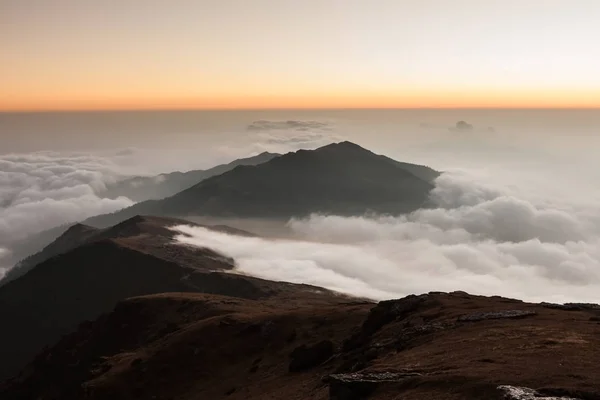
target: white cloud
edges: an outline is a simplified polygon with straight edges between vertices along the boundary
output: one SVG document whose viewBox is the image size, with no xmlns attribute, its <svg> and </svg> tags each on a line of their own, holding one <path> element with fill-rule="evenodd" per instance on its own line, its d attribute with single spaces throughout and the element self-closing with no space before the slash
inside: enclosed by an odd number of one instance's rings
<svg viewBox="0 0 600 400">
<path fill-rule="evenodd" d="M 314 149 L 331 143 L 345 140 L 344 136 L 337 133 L 335 125 L 330 121 L 300 120 L 279 121 L 259 120 L 252 123 L 247 127 L 248 133 L 244 145 L 236 142 L 220 146 L 217 150 L 223 154 L 228 154 L 235 157 L 241 157 L 250 154 L 257 154 L 263 152 L 285 153 L 302 149 Z"/>
<path fill-rule="evenodd" d="M 283 121 L 277 120 L 256 120 L 247 126 L 247 130 L 252 131 L 296 131 L 300 132 L 313 131 L 326 131 L 330 129 L 330 122 L 325 121 L 307 120 L 287 120 Z"/>
<path fill-rule="evenodd" d="M 10 265 L 6 264 L 8 263 L 7 258 L 9 257 L 10 253 L 8 249 L 0 247 L 0 280 L 4 276 L 7 270 L 9 269 Z"/>
<path fill-rule="evenodd" d="M 0 265 L 6 269 L 19 260 L 13 260 L 9 251 L 11 245 L 22 240 L 28 236 L 66 223 L 75 222 L 97 214 L 112 212 L 134 203 L 128 199 L 122 198 L 113 200 L 99 197 L 97 193 L 103 190 L 107 183 L 114 182 L 126 173 L 127 169 L 120 166 L 111 157 L 79 153 L 63 154 L 52 152 L 41 152 L 26 154 L 11 154 L 0 156 L 0 248 L 4 248 Z"/>
<path fill-rule="evenodd" d="M 420 210 L 407 216 L 340 217 L 315 215 L 307 219 L 291 220 L 288 225 L 297 240 L 275 240 L 233 237 L 199 228 L 184 226 L 175 228 L 184 234 L 177 237 L 181 243 L 211 247 L 235 258 L 240 272 L 269 279 L 315 284 L 355 295 L 383 299 L 436 290 L 446 291 L 463 290 L 473 293 L 508 296 L 535 301 L 597 301 L 600 290 L 600 230 L 598 222 L 599 208 L 591 203 L 571 201 L 566 203 L 540 195 L 529 196 L 513 187 L 493 186 L 488 181 L 481 185 L 475 176 L 464 171 L 442 174 L 432 195 L 439 208 Z"/>
<path fill-rule="evenodd" d="M 107 185 L 132 176 L 154 176 L 158 184 L 166 178 L 160 173 L 180 170 L 201 169 L 263 151 L 285 152 L 302 148 L 314 148 L 331 142 L 335 137 L 328 135 L 329 123 L 314 121 L 258 121 L 253 129 L 255 135 L 251 146 L 225 146 L 208 154 L 199 154 L 197 147 L 181 150 L 128 148 L 93 153 L 44 151 L 33 153 L 0 155 L 0 248 L 10 249 L 16 243 L 27 239 L 30 235 L 65 224 L 83 220 L 91 216 L 113 212 L 133 204 L 131 200 L 123 197 L 116 199 L 103 198 L 102 194 Z M 0 267 L 8 268 L 28 254 L 18 254 L 14 252 L 14 259 L 7 252 Z M 139 184 L 135 180 L 132 185 Z"/>
</svg>

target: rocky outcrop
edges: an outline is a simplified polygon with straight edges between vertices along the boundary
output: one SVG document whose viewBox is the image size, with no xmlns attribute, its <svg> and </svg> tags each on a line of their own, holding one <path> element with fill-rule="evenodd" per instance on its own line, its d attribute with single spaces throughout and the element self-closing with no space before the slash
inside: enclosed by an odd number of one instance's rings
<svg viewBox="0 0 600 400">
<path fill-rule="evenodd" d="M 373 334 L 379 330 L 385 325 L 397 320 L 401 320 L 411 313 L 417 310 L 428 297 L 425 295 L 418 296 L 414 295 L 410 295 L 406 297 L 398 300 L 383 301 L 377 304 L 371 311 L 368 317 L 359 330 L 343 344 L 344 351 L 352 350 L 365 344 Z"/>
<path fill-rule="evenodd" d="M 484 320 L 497 319 L 518 319 L 536 315 L 536 312 L 532 311 L 522 310 L 505 310 L 507 311 L 491 312 L 485 312 L 475 313 L 461 316 L 456 319 L 460 322 L 475 322 Z"/>
<path fill-rule="evenodd" d="M 359 400 L 367 398 L 376 390 L 378 386 L 384 383 L 389 383 L 400 382 L 412 378 L 422 376 L 418 373 L 408 372 L 404 373 L 388 372 L 380 372 L 378 373 L 359 373 L 335 374 L 328 376 L 325 380 L 329 385 L 329 396 L 330 400 Z"/>
<path fill-rule="evenodd" d="M 529 388 L 505 385 L 497 387 L 504 392 L 503 400 L 583 400 L 578 398 L 568 397 L 560 396 L 562 397 L 552 396 L 545 396 L 537 391 Z"/>
</svg>

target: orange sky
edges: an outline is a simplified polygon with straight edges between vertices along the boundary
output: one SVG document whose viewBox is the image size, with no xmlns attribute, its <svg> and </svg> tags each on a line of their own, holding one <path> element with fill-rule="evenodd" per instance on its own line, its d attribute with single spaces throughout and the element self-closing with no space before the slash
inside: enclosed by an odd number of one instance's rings
<svg viewBox="0 0 600 400">
<path fill-rule="evenodd" d="M 540 91 L 520 93 L 488 93 L 481 94 L 473 93 L 439 92 L 429 93 L 425 92 L 395 95 L 385 93 L 377 94 L 344 94 L 340 95 L 330 94 L 315 96 L 288 95 L 258 96 L 254 95 L 194 97 L 157 96 L 139 97 L 132 95 L 97 96 L 93 95 L 68 97 L 25 97 L 21 99 L 11 98 L 0 101 L 0 111 L 58 111 L 81 110 L 125 110 L 148 109 L 265 109 L 372 108 L 599 108 L 600 104 L 595 93 L 574 93 L 547 92 L 546 96 L 541 95 Z"/>
<path fill-rule="evenodd" d="M 0 46 L 3 55 L 0 64 L 0 110 L 49 110 L 183 108 L 261 108 L 528 107 L 600 107 L 600 47 L 595 43 L 600 34 L 600 2 L 593 0 L 568 1 L 564 0 L 483 2 L 476 0 L 424 0 L 420 2 L 405 0 L 309 0 L 301 2 L 282 0 L 178 0 L 171 2 L 132 0 L 125 2 L 114 0 L 7 0 L 0 3 Z"/>
</svg>

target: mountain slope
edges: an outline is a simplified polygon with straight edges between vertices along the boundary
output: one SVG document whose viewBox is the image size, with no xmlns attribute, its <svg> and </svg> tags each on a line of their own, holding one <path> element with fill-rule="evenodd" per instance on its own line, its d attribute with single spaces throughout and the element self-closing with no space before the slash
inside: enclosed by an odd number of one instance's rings
<svg viewBox="0 0 600 400">
<path fill-rule="evenodd" d="M 21 277 L 0 287 L 0 355 L 0 380 L 15 373 L 46 345 L 52 344 L 64 334 L 71 332 L 80 322 L 96 318 L 102 313 L 110 311 L 117 302 L 128 297 L 167 292 L 195 292 L 223 294 L 246 298 L 268 298 L 284 291 L 314 291 L 313 287 L 265 281 L 224 272 L 235 268 L 233 260 L 209 249 L 183 246 L 171 244 L 174 233 L 167 227 L 182 223 L 177 220 L 139 216 L 104 230 L 93 230 L 93 234 L 83 241 L 68 235 L 57 241 L 54 246 L 63 252 L 40 263 Z M 89 232 L 89 228 L 79 226 L 71 230 Z M 319 290 L 324 296 L 337 297 L 325 290 Z"/>
<path fill-rule="evenodd" d="M 17 378 L 0 388 L 2 400 L 43 398 L 104 400 L 121 399 L 191 400 L 195 399 L 378 400 L 461 400 L 470 399 L 493 400 L 595 400 L 600 399 L 599 378 L 600 337 L 597 332 L 600 306 L 531 304 L 506 298 L 473 296 L 462 292 L 432 293 L 373 304 L 345 301 L 334 303 L 305 301 L 300 297 L 249 300 L 199 294 L 166 294 L 129 299 L 120 303 L 113 312 L 65 337 L 55 346 L 42 352 Z M 536 395 L 526 395 L 530 389 L 536 389 Z"/>
<path fill-rule="evenodd" d="M 206 170 L 197 170 L 186 172 L 176 172 L 150 177 L 136 177 L 124 180 L 108 186 L 106 190 L 98 194 L 103 197 L 115 198 L 123 195 L 135 201 L 143 201 L 151 199 L 161 199 L 175 194 L 213 176 L 219 175 L 241 165 L 257 165 L 270 160 L 280 155 L 275 153 L 264 152 L 253 157 L 238 159 L 226 164 L 219 165 Z M 42 260 L 38 256 L 53 253 L 45 248 L 70 228 L 69 224 L 53 228 L 31 235 L 22 241 L 12 245 L 9 263 L 14 265 L 0 281 L 0 286 L 19 277 Z M 122 221 L 122 219 L 114 221 L 116 223 Z M 104 227 L 112 225 L 108 222 Z M 128 214 L 132 217 L 137 214 Z"/>
<path fill-rule="evenodd" d="M 264 152 L 256 156 L 245 158 L 235 160 L 227 164 L 222 164 L 206 170 L 196 170 L 185 172 L 177 172 L 162 174 L 150 177 L 135 177 L 124 180 L 108 186 L 106 190 L 99 194 L 103 197 L 115 198 L 123 196 L 137 202 L 154 199 L 161 199 L 173 195 L 198 183 L 205 179 L 224 173 L 241 165 L 257 165 L 270 160 L 280 155 L 275 153 Z"/>
<path fill-rule="evenodd" d="M 164 226 L 179 224 L 193 224 L 188 221 L 171 218 L 165 218 L 142 216 L 136 216 L 111 228 L 101 229 L 82 224 L 75 224 L 66 229 L 59 237 L 38 252 L 25 258 L 15 265 L 0 281 L 0 287 L 26 273 L 37 265 L 55 256 L 66 252 L 86 243 L 115 237 L 132 236 L 136 233 L 151 233 L 157 237 L 164 239 L 158 245 L 164 245 L 163 241 L 172 237 L 173 233 Z M 244 236 L 253 235 L 248 232 L 225 226 L 204 226 L 211 229 Z"/>
<path fill-rule="evenodd" d="M 82 224 L 75 224 L 66 228 L 60 227 L 44 232 L 63 231 L 56 239 L 45 246 L 39 251 L 29 255 L 21 260 L 11 269 L 7 273 L 0 281 L 0 287 L 5 284 L 18 278 L 26 273 L 36 265 L 54 256 L 65 252 L 74 248 L 83 243 L 94 235 L 98 229 Z"/>
<path fill-rule="evenodd" d="M 226 217 L 253 217 L 286 218 L 320 212 L 344 215 L 359 215 L 369 212 L 397 214 L 413 211 L 425 205 L 433 185 L 431 181 L 439 174 L 426 167 L 401 163 L 373 153 L 353 143 L 341 142 L 310 151 L 303 150 L 283 155 L 263 164 L 252 166 L 241 166 L 223 174 L 203 181 L 173 196 L 162 200 L 143 202 L 113 214 L 91 218 L 86 222 L 94 226 L 107 226 L 136 214 L 179 216 L 200 215 Z"/>
</svg>

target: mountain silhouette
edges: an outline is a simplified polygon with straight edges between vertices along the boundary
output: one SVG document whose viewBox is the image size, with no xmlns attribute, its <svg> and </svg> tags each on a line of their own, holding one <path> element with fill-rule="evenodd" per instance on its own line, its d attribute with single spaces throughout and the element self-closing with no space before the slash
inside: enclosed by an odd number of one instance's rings
<svg viewBox="0 0 600 400">
<path fill-rule="evenodd" d="M 123 196 L 137 202 L 154 199 L 161 199 L 173 195 L 194 185 L 205 179 L 221 174 L 241 165 L 257 165 L 268 161 L 280 155 L 275 153 L 264 152 L 260 154 L 252 157 L 238 159 L 226 164 L 222 164 L 206 170 L 194 170 L 186 172 L 176 172 L 161 174 L 156 176 L 146 177 L 139 176 L 126 179 L 107 186 L 107 190 L 98 194 L 103 197 L 115 198 Z"/>
<path fill-rule="evenodd" d="M 280 155 L 276 153 L 264 152 L 256 156 L 234 160 L 227 164 L 222 164 L 206 170 L 195 170 L 187 172 L 175 172 L 149 177 L 133 177 L 108 186 L 106 190 L 98 194 L 103 197 L 116 198 L 120 196 L 124 196 L 136 201 L 143 201 L 151 199 L 161 199 L 175 194 L 200 182 L 205 179 L 221 174 L 241 165 L 255 165 L 266 162 Z M 61 248 L 62 244 L 52 242 L 57 238 L 70 229 L 74 229 L 68 237 L 74 236 L 78 229 L 84 229 L 85 225 L 79 226 L 66 224 L 33 234 L 21 241 L 12 245 L 11 260 L 15 265 L 0 280 L 0 286 L 21 276 L 38 263 L 48 258 Z M 50 249 L 44 249 L 47 245 Z"/>
<path fill-rule="evenodd" d="M 428 167 L 398 162 L 387 157 L 378 155 L 351 142 L 333 143 L 315 150 L 302 150 L 286 154 L 256 166 L 238 166 L 232 170 L 205 180 L 173 196 L 160 200 L 142 202 L 115 213 L 91 218 L 85 222 L 94 226 L 108 226 L 137 214 L 172 216 L 194 216 L 285 218 L 306 216 L 313 213 L 321 213 L 345 215 L 361 215 L 369 212 L 391 214 L 411 212 L 426 205 L 429 193 L 433 186 L 432 182 L 440 173 Z"/>
</svg>

